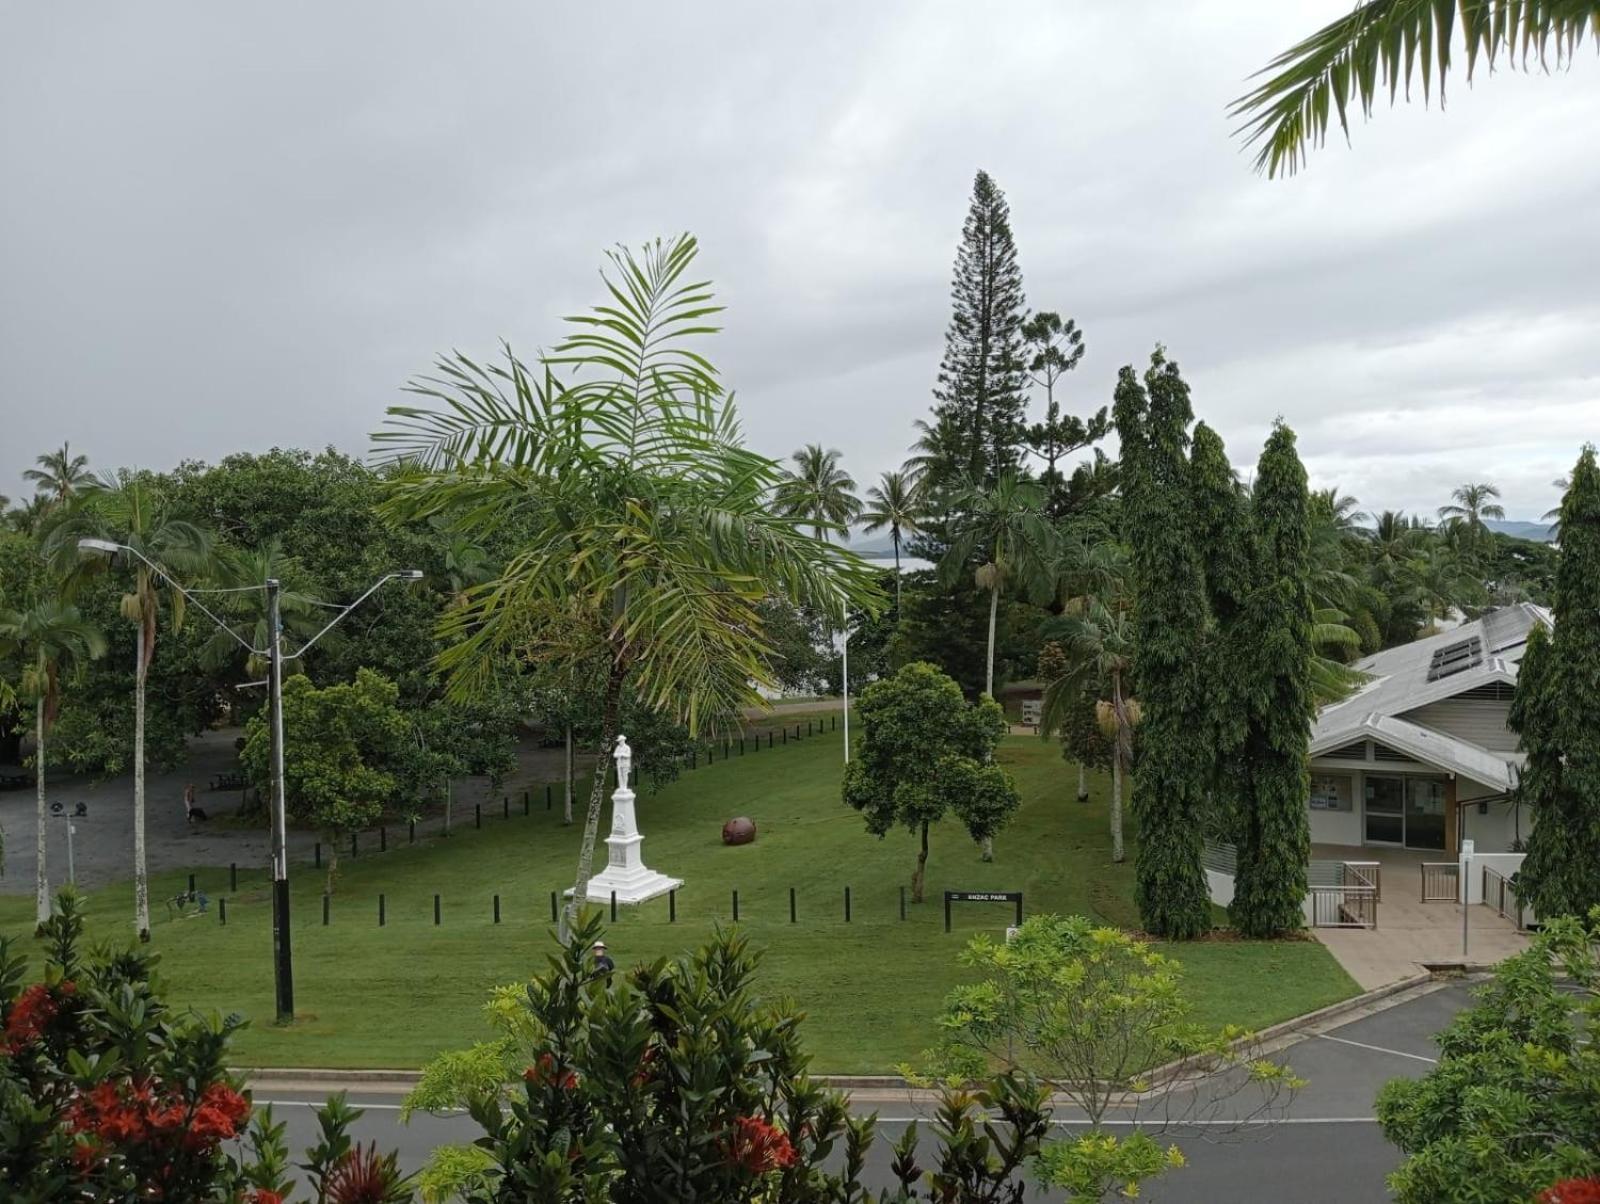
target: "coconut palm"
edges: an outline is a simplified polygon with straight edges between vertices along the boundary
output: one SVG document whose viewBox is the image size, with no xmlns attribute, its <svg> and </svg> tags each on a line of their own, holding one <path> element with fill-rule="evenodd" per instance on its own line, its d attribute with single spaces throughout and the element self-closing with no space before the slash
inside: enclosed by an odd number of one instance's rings
<svg viewBox="0 0 1600 1204">
<path fill-rule="evenodd" d="M 1454 54 L 1465 48 L 1469 84 L 1480 60 L 1492 70 L 1502 61 L 1514 68 L 1536 63 L 1542 71 L 1571 63 L 1587 29 L 1600 36 L 1600 3 L 1591 0 L 1365 0 L 1272 60 L 1259 74 L 1269 77 L 1233 103 L 1229 114 L 1243 120 L 1237 131 L 1258 149 L 1255 167 L 1271 176 L 1292 174 L 1303 165 L 1309 148 L 1323 144 L 1332 119 L 1349 140 L 1348 110 L 1356 106 L 1367 119 L 1384 87 L 1393 103 L 1403 82 L 1408 101 L 1414 77 L 1419 76 L 1426 103 L 1436 82 L 1442 107 Z"/>
<path fill-rule="evenodd" d="M 464 604 L 446 612 L 439 623 L 449 692 L 461 698 L 485 691 L 509 661 L 555 666 L 592 657 L 600 667 L 600 747 L 565 929 L 587 895 L 609 755 L 616 736 L 623 687 L 697 731 L 731 720 L 769 679 L 770 646 L 757 605 L 770 594 L 813 606 L 840 621 L 847 607 L 877 608 L 881 600 L 866 562 L 814 535 L 767 504 L 786 479 L 779 464 L 744 447 L 733 407 L 695 341 L 717 329 L 708 322 L 719 310 L 708 284 L 685 282 L 697 244 L 685 237 L 610 254 L 609 304 L 570 320 L 577 330 L 532 372 L 507 349 L 503 366 L 483 367 L 458 354 L 411 387 L 432 404 L 391 408 L 389 426 L 374 439 L 403 469 L 391 482 L 390 513 L 411 519 L 447 514 L 461 535 L 484 539 L 507 524 L 518 532 L 518 549 L 492 580 L 467 590 Z"/>
<path fill-rule="evenodd" d="M 78 492 L 94 480 L 88 468 L 88 459 L 85 455 L 71 456 L 68 444 L 64 442 L 60 450 L 38 456 L 36 462 L 40 467 L 24 471 L 23 478 L 37 485 L 39 495 L 47 499 L 51 505 L 66 504 Z"/>
<path fill-rule="evenodd" d="M 176 517 L 160 489 L 145 475 L 125 471 L 93 480 L 79 489 L 75 504 L 53 511 L 44 529 L 43 546 L 58 568 L 69 571 L 69 588 L 85 575 L 106 569 L 106 560 L 80 557 L 77 544 L 83 536 L 104 539 L 135 550 L 125 564 L 133 573 L 133 589 L 121 597 L 121 616 L 137 627 L 134 699 L 134 849 L 135 925 L 141 941 L 149 940 L 149 908 L 145 832 L 145 724 L 146 682 L 156 649 L 159 621 L 163 606 L 170 612 L 173 630 L 181 629 L 185 611 L 185 596 L 171 580 L 151 567 L 152 563 L 192 579 L 209 574 L 215 567 L 210 537 L 197 526 Z"/>
<path fill-rule="evenodd" d="M 817 539 L 825 540 L 830 533 L 838 533 L 843 539 L 848 540 L 848 526 L 861 514 L 861 503 L 854 493 L 856 481 L 839 467 L 840 453 L 833 449 L 824 450 L 819 444 L 808 444 L 793 454 L 796 469 L 777 485 L 774 496 L 777 507 L 784 515 L 809 522 Z"/>
<path fill-rule="evenodd" d="M 33 696 L 35 707 L 36 849 L 36 923 L 41 925 L 50 919 L 50 896 L 46 862 L 46 737 L 60 709 L 61 681 L 87 661 L 103 655 L 107 644 L 101 631 L 82 617 L 76 607 L 49 600 L 22 610 L 0 611 L 0 649 L 28 663 L 21 685 L 23 694 Z"/>
<path fill-rule="evenodd" d="M 221 585 L 232 592 L 224 609 L 227 628 L 218 627 L 201 647 L 198 658 L 205 667 L 214 670 L 237 664 L 242 654 L 244 672 L 256 679 L 267 673 L 268 661 L 265 652 L 249 653 L 244 648 L 267 650 L 270 641 L 265 584 L 270 578 L 293 584 L 303 575 L 298 563 L 282 551 L 281 542 L 274 536 L 257 548 L 217 553 L 213 573 Z M 310 638 L 322 625 L 316 602 L 305 592 L 288 588 L 280 590 L 280 624 L 285 633 Z M 288 661 L 283 668 L 288 673 L 303 671 L 303 661 Z"/>
<path fill-rule="evenodd" d="M 1559 501 L 1556 506 L 1548 510 L 1541 515 L 1541 520 L 1550 524 L 1550 530 L 1552 538 L 1559 539 L 1561 505 Z M 1553 480 L 1551 484 L 1560 494 L 1563 498 L 1570 487 L 1570 479 L 1566 477 L 1560 477 Z"/>
<path fill-rule="evenodd" d="M 1066 655 L 1067 671 L 1045 685 L 1040 729 L 1047 734 L 1060 726 L 1068 709 L 1087 695 L 1094 698 L 1097 724 L 1112 746 L 1112 789 L 1110 820 L 1113 860 L 1120 863 L 1125 858 L 1122 813 L 1123 782 L 1132 768 L 1133 734 L 1141 716 L 1138 702 L 1125 694 L 1133 657 L 1133 624 L 1123 598 L 1114 594 L 1107 598 L 1092 595 L 1075 598 L 1066 614 L 1048 623 L 1043 634 L 1046 639 L 1057 641 Z"/>
<path fill-rule="evenodd" d="M 954 513 L 950 543 L 940 565 L 940 577 L 948 587 L 976 560 L 980 561 L 973 575 L 977 586 L 990 594 L 985 692 L 993 697 L 997 608 L 1001 591 L 1014 584 L 1041 601 L 1049 597 L 1055 578 L 1055 533 L 1043 514 L 1044 492 L 1038 484 L 1019 478 L 1014 470 L 1005 470 L 991 488 L 968 486 L 951 499 Z"/>
<path fill-rule="evenodd" d="M 865 531 L 871 533 L 887 528 L 891 536 L 895 566 L 895 605 L 897 619 L 900 612 L 901 589 L 900 574 L 900 554 L 903 538 L 918 533 L 922 509 L 921 493 L 904 471 L 886 471 L 881 474 L 879 483 L 867 490 L 867 504 L 860 516 L 866 520 Z"/>
<path fill-rule="evenodd" d="M 1491 535 L 1484 519 L 1504 519 L 1504 508 L 1495 500 L 1501 496 L 1498 487 L 1488 483 L 1466 483 L 1452 490 L 1452 503 L 1439 507 L 1438 513 L 1445 527 L 1458 530 L 1463 536 L 1469 555 L 1476 555 Z"/>
</svg>

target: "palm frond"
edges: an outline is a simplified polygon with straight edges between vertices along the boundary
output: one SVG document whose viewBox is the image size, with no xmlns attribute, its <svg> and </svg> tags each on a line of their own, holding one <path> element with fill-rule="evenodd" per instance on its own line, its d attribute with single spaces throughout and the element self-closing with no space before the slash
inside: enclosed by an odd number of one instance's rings
<svg viewBox="0 0 1600 1204">
<path fill-rule="evenodd" d="M 1600 42 L 1600 6 L 1593 0 L 1363 0 L 1348 15 L 1338 18 L 1272 60 L 1259 74 L 1269 77 L 1231 104 L 1228 115 L 1242 120 L 1235 132 L 1256 148 L 1255 168 L 1271 177 L 1291 175 L 1304 166 L 1309 148 L 1321 146 L 1334 119 L 1348 142 L 1351 107 L 1369 119 L 1375 102 L 1386 87 L 1392 106 L 1403 87 L 1407 101 L 1417 77 L 1426 103 L 1437 86 L 1441 107 L 1458 35 L 1466 53 L 1468 82 L 1481 59 L 1493 70 L 1501 56 L 1514 68 L 1548 70 L 1571 62 L 1587 30 Z"/>
</svg>

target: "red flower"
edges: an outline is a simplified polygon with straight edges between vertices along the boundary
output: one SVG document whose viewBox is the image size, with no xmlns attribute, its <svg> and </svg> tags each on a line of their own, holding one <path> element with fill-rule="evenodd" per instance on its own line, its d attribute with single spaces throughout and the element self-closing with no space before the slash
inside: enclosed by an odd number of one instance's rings
<svg viewBox="0 0 1600 1204">
<path fill-rule="evenodd" d="M 40 1038 L 60 1009 L 60 1001 L 57 996 L 70 997 L 76 990 L 71 980 L 64 980 L 54 991 L 45 984 L 34 984 L 25 989 L 14 1004 L 5 1026 L 5 1052 L 15 1055 Z"/>
<path fill-rule="evenodd" d="M 524 1081 L 533 1086 L 552 1083 L 561 1089 L 570 1091 L 578 1085 L 578 1077 L 572 1069 L 563 1069 L 557 1075 L 555 1059 L 551 1053 L 547 1052 L 540 1056 L 535 1065 L 528 1067 L 523 1074 Z"/>
<path fill-rule="evenodd" d="M 265 1188 L 255 1188 L 246 1204 L 284 1204 L 284 1197 L 278 1193 Z"/>
<path fill-rule="evenodd" d="M 752 1175 L 760 1175 L 794 1165 L 797 1160 L 797 1156 L 786 1134 L 760 1117 L 740 1116 L 735 1120 L 735 1130 L 732 1138 L 724 1143 L 724 1153 L 728 1163 L 740 1166 Z"/>
<path fill-rule="evenodd" d="M 1548 1188 L 1537 1197 L 1538 1204 L 1600 1204 L 1600 1179 L 1588 1178 L 1564 1180 Z"/>
</svg>

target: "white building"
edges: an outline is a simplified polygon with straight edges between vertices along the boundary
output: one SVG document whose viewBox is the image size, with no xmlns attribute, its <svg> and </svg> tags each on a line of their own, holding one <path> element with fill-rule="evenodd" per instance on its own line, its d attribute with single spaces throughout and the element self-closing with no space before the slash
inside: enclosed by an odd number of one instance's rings
<svg viewBox="0 0 1600 1204">
<path fill-rule="evenodd" d="M 1525 603 L 1489 612 L 1452 630 L 1375 654 L 1354 666 L 1370 679 L 1349 698 L 1320 710 L 1311 735 L 1310 837 L 1315 844 L 1393 847 L 1437 851 L 1453 859 L 1463 839 L 1473 840 L 1479 852 L 1505 852 L 1528 831 L 1529 820 L 1508 798 L 1523 758 L 1507 720 L 1520 662 L 1533 627 L 1552 624 L 1548 610 Z"/>
</svg>

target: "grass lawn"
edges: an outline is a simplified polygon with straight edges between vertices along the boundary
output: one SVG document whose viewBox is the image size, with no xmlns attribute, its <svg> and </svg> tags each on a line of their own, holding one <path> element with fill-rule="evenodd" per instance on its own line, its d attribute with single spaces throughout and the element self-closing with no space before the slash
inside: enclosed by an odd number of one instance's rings
<svg viewBox="0 0 1600 1204">
<path fill-rule="evenodd" d="M 679 952 L 731 917 L 732 891 L 738 889 L 741 925 L 766 952 L 762 979 L 769 994 L 791 996 L 810 1014 L 805 1028 L 818 1072 L 883 1072 L 929 1045 L 942 997 L 963 974 L 955 959 L 966 933 L 1001 932 L 1011 917 L 1006 905 L 957 904 L 954 933 L 943 933 L 941 890 L 1023 890 L 1028 912 L 1080 912 L 1106 923 L 1134 927 L 1132 856 L 1120 867 L 1109 862 L 1105 780 L 1093 779 L 1091 803 L 1074 801 L 1076 777 L 1053 744 L 1022 736 L 1007 739 L 1001 758 L 1017 778 L 1025 804 L 987 865 L 953 822 L 933 830 L 926 902 L 899 920 L 899 887 L 908 882 L 916 854 L 910 833 L 875 840 L 839 798 L 841 736 L 831 733 L 690 771 L 657 795 L 642 795 L 638 807 L 647 864 L 686 880 L 671 924 L 665 898 L 623 912 L 607 936 L 618 964 Z M 436 1053 L 486 1036 L 479 1008 L 490 987 L 528 975 L 550 947 L 550 891 L 570 885 L 579 833 L 539 807 L 526 819 L 514 804 L 510 821 L 486 814 L 481 832 L 468 823 L 452 837 L 404 847 L 404 832 L 390 832 L 390 852 L 343 861 L 329 927 L 321 924 L 320 875 L 308 866 L 296 869 L 293 927 L 297 1024 L 273 1026 L 270 909 L 264 873 L 241 874 L 238 894 L 226 895 L 227 869 L 200 869 L 198 884 L 212 895 L 212 916 L 170 920 L 161 901 L 185 887 L 182 873 L 152 878 L 153 940 L 173 1002 L 255 1018 L 234 1049 L 243 1065 L 411 1068 Z M 1320 943 L 1207 942 L 1175 947 L 1200 1019 L 1259 1027 L 1336 1001 L 1359 990 Z M 126 940 L 132 885 L 119 884 L 89 897 L 91 935 Z M 21 933 L 31 927 L 31 897 L 0 898 L 0 932 Z M 732 849 L 720 844 L 720 825 L 734 815 L 749 815 L 760 829 L 756 843 Z M 789 924 L 789 887 L 797 890 L 799 923 Z M 491 923 L 492 895 L 501 895 L 502 924 Z M 443 925 L 433 926 L 434 893 L 442 895 Z M 384 894 L 388 924 L 377 927 L 378 893 Z M 844 887 L 851 889 L 852 920 L 843 919 Z M 213 913 L 227 896 L 226 927 Z"/>
</svg>

